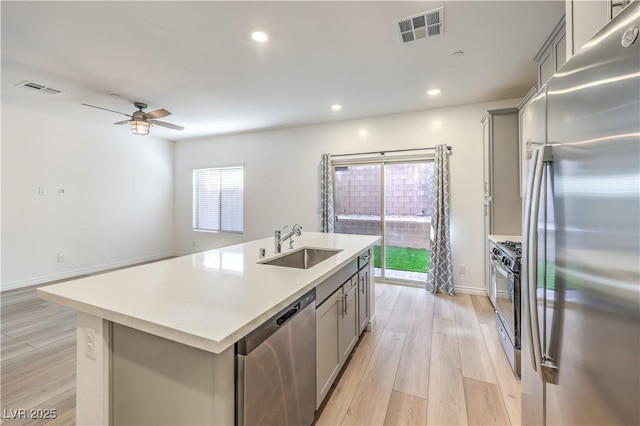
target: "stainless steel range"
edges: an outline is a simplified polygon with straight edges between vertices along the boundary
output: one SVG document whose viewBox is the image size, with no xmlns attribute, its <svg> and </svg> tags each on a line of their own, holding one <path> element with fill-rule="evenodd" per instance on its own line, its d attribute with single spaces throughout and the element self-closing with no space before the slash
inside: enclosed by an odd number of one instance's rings
<svg viewBox="0 0 640 426">
<path fill-rule="evenodd" d="M 492 259 L 491 266 L 492 294 L 490 295 L 496 309 L 496 325 L 499 337 L 508 359 L 515 374 L 520 376 L 520 325 L 521 313 L 520 274 L 521 242 L 506 241 L 497 243 L 490 254 Z"/>
</svg>

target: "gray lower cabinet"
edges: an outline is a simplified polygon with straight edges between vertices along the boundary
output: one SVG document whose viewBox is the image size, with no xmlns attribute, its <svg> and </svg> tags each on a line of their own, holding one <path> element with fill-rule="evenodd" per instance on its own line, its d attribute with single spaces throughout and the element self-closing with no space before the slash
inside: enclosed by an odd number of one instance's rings
<svg viewBox="0 0 640 426">
<path fill-rule="evenodd" d="M 317 308 L 316 313 L 316 409 L 320 406 L 330 389 L 335 379 L 357 342 L 359 335 L 359 319 L 357 310 L 358 282 L 358 273 L 345 283 Z"/>
<path fill-rule="evenodd" d="M 342 292 L 339 288 L 316 309 L 316 409 L 320 406 L 331 387 L 340 370 L 341 365 L 340 360 L 341 360 L 339 343 L 340 317 L 340 312 L 342 300 Z"/>
<path fill-rule="evenodd" d="M 369 320 L 369 305 L 370 301 L 368 252 L 365 252 L 359 261 L 355 260 L 335 274 L 316 287 L 316 410 L 322 404 L 335 380 L 357 343 Z"/>
<path fill-rule="evenodd" d="M 365 267 L 359 271 L 358 276 L 359 281 L 358 286 L 358 310 L 359 324 L 358 335 L 362 334 L 366 327 L 368 322 L 369 302 L 369 269 L 367 263 Z"/>
<path fill-rule="evenodd" d="M 358 301 L 358 274 L 355 274 L 349 282 L 345 283 L 342 287 L 342 303 L 339 321 L 339 343 L 341 358 L 341 366 L 346 360 L 355 346 L 360 335 L 359 330 Z"/>
</svg>

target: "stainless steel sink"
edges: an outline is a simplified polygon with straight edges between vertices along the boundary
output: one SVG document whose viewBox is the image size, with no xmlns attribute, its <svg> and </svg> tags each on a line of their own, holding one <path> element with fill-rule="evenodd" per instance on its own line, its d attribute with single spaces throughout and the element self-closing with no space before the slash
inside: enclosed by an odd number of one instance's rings
<svg viewBox="0 0 640 426">
<path fill-rule="evenodd" d="M 343 250 L 340 249 L 327 249 L 303 247 L 276 258 L 260 262 L 262 264 L 287 267 L 303 269 L 308 269 L 335 255 Z"/>
</svg>

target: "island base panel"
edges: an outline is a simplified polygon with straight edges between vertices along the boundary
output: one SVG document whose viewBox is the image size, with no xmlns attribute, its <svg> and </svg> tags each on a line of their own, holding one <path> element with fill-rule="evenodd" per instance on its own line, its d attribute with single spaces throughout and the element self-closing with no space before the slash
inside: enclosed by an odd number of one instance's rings
<svg viewBox="0 0 640 426">
<path fill-rule="evenodd" d="M 194 425 L 215 424 L 233 425 L 235 420 L 234 409 L 234 350 L 233 346 L 218 355 L 114 323 L 112 327 L 112 372 L 111 379 L 112 401 L 111 408 L 112 424 L 123 425 L 135 425 L 146 424 L 161 425 L 190 424 Z"/>
<path fill-rule="evenodd" d="M 76 425 L 105 425 L 110 424 L 109 417 L 109 398 L 110 394 L 109 385 L 110 343 L 109 322 L 102 319 L 82 312 L 78 312 L 77 319 L 77 353 L 76 369 L 77 373 L 76 386 Z"/>
</svg>

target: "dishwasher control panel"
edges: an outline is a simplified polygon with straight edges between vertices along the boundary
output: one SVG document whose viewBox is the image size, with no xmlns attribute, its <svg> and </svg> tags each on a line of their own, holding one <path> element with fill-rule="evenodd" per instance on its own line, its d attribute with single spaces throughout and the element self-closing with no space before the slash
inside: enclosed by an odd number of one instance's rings
<svg viewBox="0 0 640 426">
<path fill-rule="evenodd" d="M 236 345 L 236 352 L 241 355 L 247 355 L 261 343 L 265 340 L 279 328 L 288 322 L 307 306 L 314 304 L 316 297 L 315 288 L 299 298 L 280 311 L 246 336 L 238 341 Z"/>
</svg>

